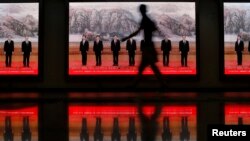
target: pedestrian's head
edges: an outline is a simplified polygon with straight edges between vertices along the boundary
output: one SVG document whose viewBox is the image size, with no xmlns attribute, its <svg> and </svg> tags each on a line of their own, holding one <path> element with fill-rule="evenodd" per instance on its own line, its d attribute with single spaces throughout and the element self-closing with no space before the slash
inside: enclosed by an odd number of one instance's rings
<svg viewBox="0 0 250 141">
<path fill-rule="evenodd" d="M 142 15 L 145 15 L 147 12 L 147 6 L 143 4 L 141 4 L 139 8 L 140 11 Z"/>
<path fill-rule="evenodd" d="M 86 35 L 84 33 L 82 36 L 83 41 L 84 40 L 86 40 Z"/>
<path fill-rule="evenodd" d="M 114 40 L 117 40 L 118 39 L 117 35 L 114 35 Z"/>
</svg>

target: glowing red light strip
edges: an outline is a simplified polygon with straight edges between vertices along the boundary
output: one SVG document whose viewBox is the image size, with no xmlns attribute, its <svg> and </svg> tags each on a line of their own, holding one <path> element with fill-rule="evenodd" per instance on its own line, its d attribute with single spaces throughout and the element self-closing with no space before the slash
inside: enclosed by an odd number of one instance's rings
<svg viewBox="0 0 250 141">
<path fill-rule="evenodd" d="M 248 116 L 246 115 L 250 116 L 250 105 L 228 105 L 226 106 L 225 107 L 225 114 L 228 115 L 243 115 Z"/>
<path fill-rule="evenodd" d="M 38 115 L 38 108 L 36 107 L 29 107 L 31 108 L 26 108 L 11 110 L 0 110 L 0 116 L 7 116 L 22 115 Z"/>
<path fill-rule="evenodd" d="M 136 115 L 138 114 L 137 109 L 137 107 L 133 106 L 70 106 L 69 109 L 69 115 L 125 115 L 129 116 L 132 115 Z M 194 106 L 164 106 L 162 109 L 162 115 L 196 115 L 196 107 Z M 152 114 L 154 111 L 154 107 L 153 107 L 148 106 L 143 108 L 143 112 L 146 114 Z"/>
</svg>

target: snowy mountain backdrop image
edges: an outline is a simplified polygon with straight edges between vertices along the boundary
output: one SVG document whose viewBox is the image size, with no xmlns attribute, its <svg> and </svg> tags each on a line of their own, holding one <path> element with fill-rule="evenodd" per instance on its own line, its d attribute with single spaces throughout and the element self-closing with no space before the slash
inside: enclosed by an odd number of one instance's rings
<svg viewBox="0 0 250 141">
<path fill-rule="evenodd" d="M 38 4 L 36 3 L 21 3 L 23 4 L 15 3 L 7 4 L 0 4 L 0 41 L 5 41 L 9 34 L 14 40 L 18 41 L 22 41 L 26 35 L 30 37 L 31 39 L 32 40 L 37 42 L 38 40 Z"/>
<path fill-rule="evenodd" d="M 138 28 L 139 24 L 141 18 L 139 12 L 138 7 L 141 3 L 128 2 L 124 3 L 120 2 L 113 3 L 112 2 L 108 3 L 70 3 L 69 20 L 69 25 L 70 41 L 74 41 L 80 38 L 75 35 L 80 35 L 84 34 L 94 35 L 98 34 L 102 36 L 104 40 L 109 40 L 115 34 L 119 36 L 119 37 L 123 37 L 133 32 Z M 184 35 L 189 36 L 194 40 L 195 34 L 195 10 L 189 10 L 191 9 L 195 9 L 195 3 L 171 3 L 151 2 L 149 3 L 142 3 L 148 5 L 148 13 L 152 19 L 156 22 L 157 26 L 161 33 L 156 33 L 156 35 L 163 36 L 168 36 L 174 38 Z"/>
<path fill-rule="evenodd" d="M 249 41 L 250 39 L 250 3 L 227 3 L 225 4 L 224 5 L 224 24 L 225 40 L 228 41 L 235 41 L 237 37 L 238 34 L 241 34 L 244 41 Z"/>
</svg>

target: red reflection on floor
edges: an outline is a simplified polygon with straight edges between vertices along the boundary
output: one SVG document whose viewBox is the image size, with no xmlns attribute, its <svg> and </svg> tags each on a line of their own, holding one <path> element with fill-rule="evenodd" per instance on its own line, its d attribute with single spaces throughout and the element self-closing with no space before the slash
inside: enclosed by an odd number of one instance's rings
<svg viewBox="0 0 250 141">
<path fill-rule="evenodd" d="M 70 106 L 69 109 L 69 115 L 79 115 L 86 116 L 90 115 L 94 116 L 111 115 L 136 115 L 138 114 L 137 107 L 135 106 Z M 196 115 L 196 107 L 194 106 L 164 106 L 162 109 L 162 115 L 178 115 L 182 116 L 187 115 Z M 155 108 L 155 107 L 150 106 L 146 106 L 142 108 L 145 114 L 151 114 L 154 112 Z"/>
<path fill-rule="evenodd" d="M 118 118 L 119 130 L 121 134 L 121 140 L 124 141 L 126 140 L 129 126 L 130 118 L 135 118 L 135 129 L 137 133 L 137 138 L 140 138 L 141 129 L 140 120 L 137 110 L 137 107 L 132 105 L 69 105 L 69 141 L 76 141 L 80 139 L 80 132 L 81 134 L 83 120 L 86 120 L 87 126 L 87 131 L 89 135 L 89 140 L 93 141 L 93 136 L 95 131 L 97 118 L 101 118 L 101 130 L 104 135 L 104 140 L 111 140 L 111 135 L 113 130 L 114 118 Z M 169 126 L 171 133 L 172 131 L 173 136 L 172 140 L 175 141 L 180 140 L 180 134 L 182 131 L 183 126 L 182 121 L 184 117 L 187 118 L 188 122 L 187 124 L 190 135 L 190 140 L 193 141 L 197 140 L 196 137 L 197 126 L 196 121 L 196 106 L 190 105 L 183 106 L 181 105 L 170 105 L 168 106 L 163 106 L 161 115 L 158 119 L 159 129 L 157 135 L 157 140 L 162 140 L 163 124 L 166 124 L 163 119 L 168 118 L 169 120 Z M 155 109 L 153 106 L 144 106 L 143 111 L 147 114 L 152 114 Z"/>
<path fill-rule="evenodd" d="M 242 119 L 243 124 L 250 124 L 250 105 L 240 104 L 229 104 L 231 105 L 226 105 L 225 108 L 225 123 L 228 124 L 239 124 L 239 121 L 240 123 Z"/>
<path fill-rule="evenodd" d="M 31 133 L 31 140 L 34 141 L 38 141 L 38 107 L 36 106 L 23 107 L 19 108 L 18 106 L 12 107 L 8 107 L 5 105 L 4 107 L 0 107 L 0 139 L 3 139 L 4 132 L 5 127 L 5 123 L 6 117 L 10 117 L 11 121 L 11 126 L 14 137 L 14 140 L 22 140 L 21 136 L 23 129 L 23 121 L 24 117 L 28 117 L 29 119 L 29 125 Z M 8 108 L 3 108 L 6 107 Z"/>
</svg>

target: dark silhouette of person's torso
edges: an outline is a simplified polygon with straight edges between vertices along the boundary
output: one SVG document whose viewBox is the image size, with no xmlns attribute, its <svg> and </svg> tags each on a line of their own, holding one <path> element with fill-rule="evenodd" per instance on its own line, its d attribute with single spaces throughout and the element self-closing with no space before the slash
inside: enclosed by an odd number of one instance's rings
<svg viewBox="0 0 250 141">
<path fill-rule="evenodd" d="M 162 86 L 165 86 L 165 84 L 162 78 L 162 77 L 161 73 L 159 69 L 156 65 L 156 62 L 158 62 L 157 53 L 156 49 L 155 49 L 153 41 L 152 42 L 153 37 L 153 33 L 156 31 L 158 31 L 156 25 L 147 15 L 147 10 L 146 5 L 141 4 L 139 8 L 140 12 L 141 12 L 142 18 L 140 25 L 140 27 L 133 33 L 126 37 L 121 40 L 124 41 L 125 41 L 135 36 L 142 30 L 143 30 L 144 34 L 144 40 L 141 41 L 141 47 L 142 55 L 141 62 L 138 68 L 138 75 L 135 81 L 134 85 L 135 87 L 147 66 L 150 66 L 155 75 L 161 82 Z"/>
<path fill-rule="evenodd" d="M 154 22 L 145 14 L 146 15 L 143 15 L 140 26 L 140 28 L 144 30 L 144 39 L 146 43 L 148 43 L 152 42 L 152 39 L 153 33 L 156 29 L 156 26 Z"/>
<path fill-rule="evenodd" d="M 141 30 L 142 28 L 144 32 L 144 39 L 145 45 L 143 49 L 142 50 L 143 55 L 142 56 L 142 62 L 143 60 L 145 64 L 146 62 L 150 64 L 151 63 L 157 62 L 157 53 L 155 49 L 154 44 L 152 40 L 153 32 L 157 30 L 155 23 L 146 15 L 143 15 L 142 20 L 140 26 Z"/>
</svg>

